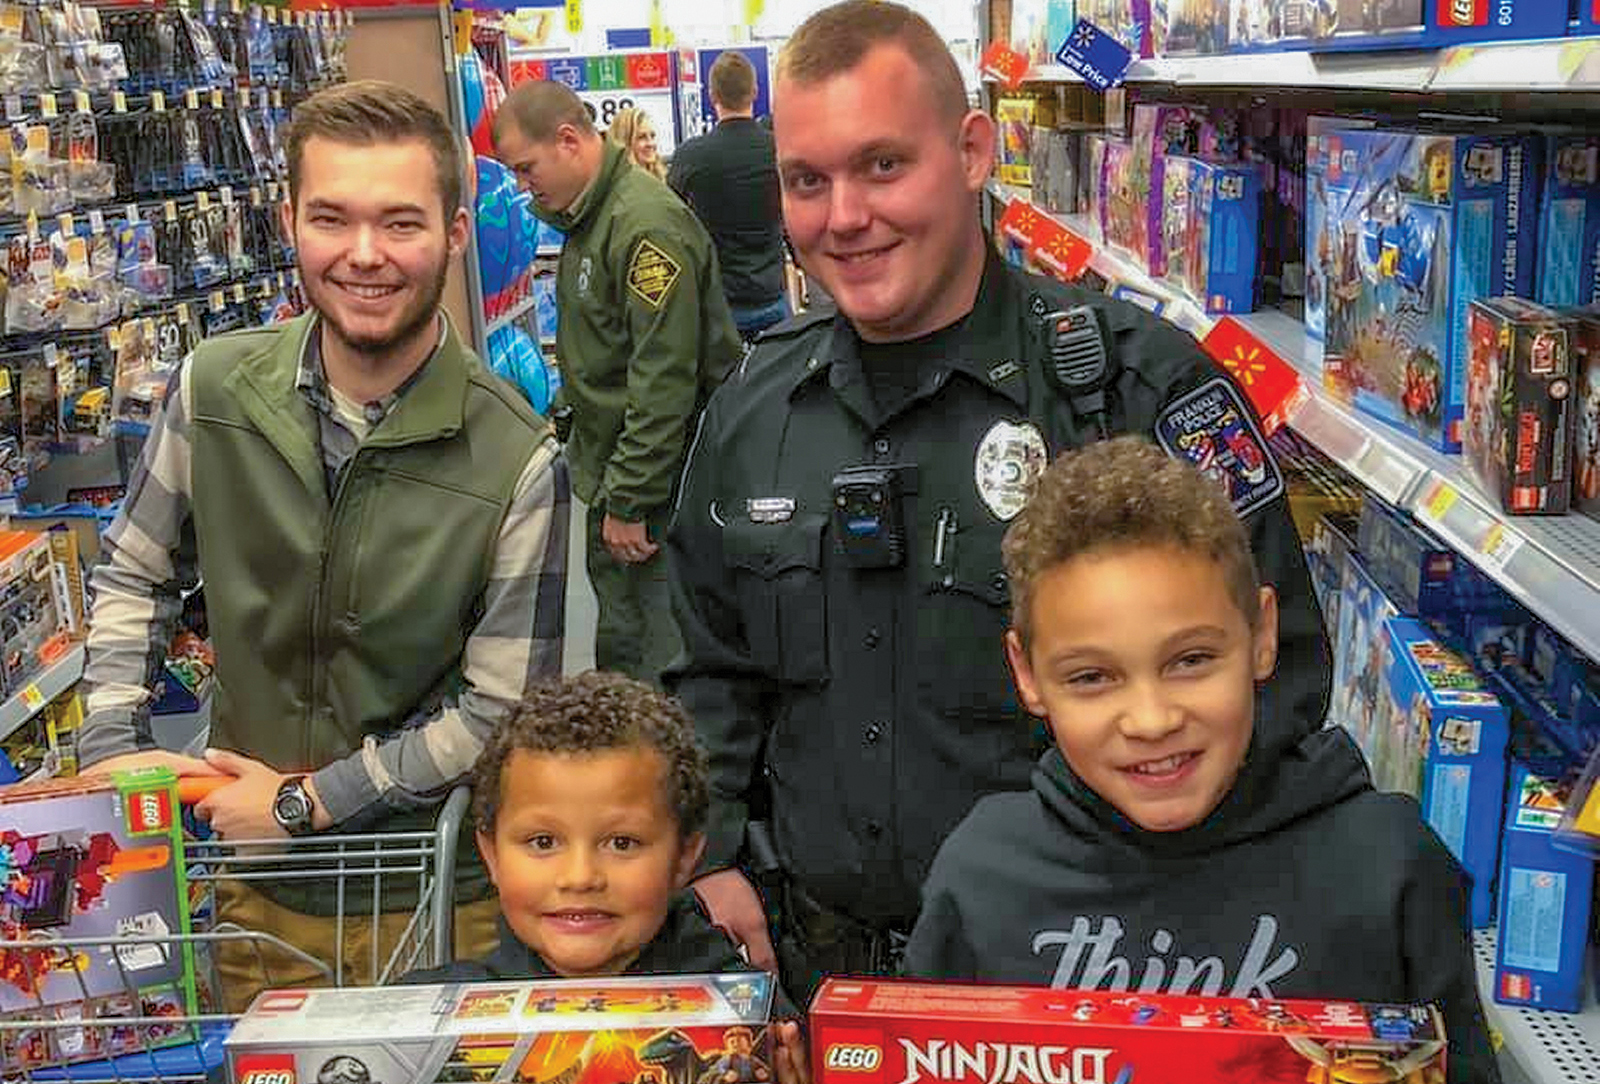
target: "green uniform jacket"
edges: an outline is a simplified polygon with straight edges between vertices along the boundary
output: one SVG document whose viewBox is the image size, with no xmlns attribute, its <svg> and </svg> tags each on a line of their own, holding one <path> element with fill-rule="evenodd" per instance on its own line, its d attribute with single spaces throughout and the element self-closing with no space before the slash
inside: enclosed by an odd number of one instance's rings
<svg viewBox="0 0 1600 1084">
<path fill-rule="evenodd" d="M 577 497 L 629 523 L 661 517 L 669 506 L 695 416 L 709 394 L 738 361 L 742 349 L 722 288 L 714 248 L 703 226 L 683 202 L 659 180 L 633 167 L 620 147 L 607 143 L 600 172 L 590 190 L 564 213 L 537 213 L 566 234 L 556 282 L 559 319 L 557 349 L 564 375 L 558 404 L 572 407 L 573 423 L 566 451 Z"/>
</svg>

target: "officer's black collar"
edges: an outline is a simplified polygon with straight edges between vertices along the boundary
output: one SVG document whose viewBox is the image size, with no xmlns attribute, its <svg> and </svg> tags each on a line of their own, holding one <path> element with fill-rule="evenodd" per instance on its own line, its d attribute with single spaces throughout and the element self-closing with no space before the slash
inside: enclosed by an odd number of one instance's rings
<svg viewBox="0 0 1600 1084">
<path fill-rule="evenodd" d="M 974 307 L 961 321 L 964 349 L 956 357 L 943 359 L 948 367 L 1009 398 L 1020 408 L 1027 408 L 1026 358 L 1022 352 L 1025 344 L 1017 333 L 1018 323 L 1017 301 L 1007 283 L 1008 269 L 991 244 L 986 244 L 986 260 Z M 847 317 L 838 313 L 812 353 L 806 356 L 791 388 L 791 397 L 812 380 L 830 372 L 836 364 L 854 375 L 860 373 L 859 341 Z"/>
</svg>

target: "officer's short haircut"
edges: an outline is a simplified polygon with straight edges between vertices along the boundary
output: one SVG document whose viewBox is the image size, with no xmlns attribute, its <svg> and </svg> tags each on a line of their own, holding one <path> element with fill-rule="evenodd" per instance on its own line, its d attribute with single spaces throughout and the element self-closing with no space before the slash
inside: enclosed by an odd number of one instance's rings
<svg viewBox="0 0 1600 1084">
<path fill-rule="evenodd" d="M 749 109 L 754 100 L 756 91 L 756 73 L 753 65 L 748 58 L 735 49 L 728 49 L 721 52 L 711 66 L 708 78 L 710 91 L 714 99 L 727 109 L 742 111 Z"/>
<path fill-rule="evenodd" d="M 1259 618 L 1259 582 L 1247 531 L 1222 488 L 1188 462 L 1172 458 L 1144 437 L 1130 435 L 1093 443 L 1059 457 L 1040 477 L 1026 505 L 1007 530 L 1001 547 L 1012 600 L 1012 622 L 1027 645 L 1031 632 L 1029 608 L 1039 578 L 1058 566 L 1083 555 L 1169 545 L 1210 558 L 1220 566 L 1230 596 L 1254 630 Z"/>
<path fill-rule="evenodd" d="M 403 86 L 380 80 L 358 80 L 323 89 L 295 106 L 286 139 L 286 148 L 291 199 L 298 203 L 306 144 L 314 137 L 349 146 L 365 147 L 416 140 L 427 146 L 434 160 L 437 182 L 447 223 L 462 204 L 462 159 L 460 143 L 444 116 L 433 106 Z"/>
<path fill-rule="evenodd" d="M 969 103 L 962 77 L 945 41 L 924 17 L 905 6 L 885 0 L 843 0 L 808 17 L 784 45 L 777 63 L 778 80 L 813 85 L 854 70 L 874 47 L 889 44 L 901 47 L 923 73 L 941 111 L 955 122 L 968 112 Z"/>
<path fill-rule="evenodd" d="M 528 693 L 505 724 L 499 727 L 481 754 L 473 772 L 474 816 L 479 831 L 492 835 L 502 800 L 502 777 L 507 763 L 516 752 L 574 755 L 641 748 L 658 752 L 666 764 L 666 795 L 683 838 L 703 830 L 709 807 L 708 764 L 689 716 L 679 703 L 651 686 L 614 673 L 593 671 L 541 684 Z"/>
<path fill-rule="evenodd" d="M 533 80 L 521 84 L 512 90 L 496 112 L 492 124 L 491 135 L 497 146 L 510 124 L 514 124 L 522 137 L 530 141 L 544 143 L 554 139 L 561 125 L 570 125 L 581 133 L 596 133 L 594 122 L 585 104 L 567 85 L 553 80 Z"/>
</svg>

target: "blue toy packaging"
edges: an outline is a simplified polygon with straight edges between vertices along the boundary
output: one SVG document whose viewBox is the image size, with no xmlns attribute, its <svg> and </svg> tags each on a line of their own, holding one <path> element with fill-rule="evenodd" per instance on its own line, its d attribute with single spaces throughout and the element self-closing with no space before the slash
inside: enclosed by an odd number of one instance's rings
<svg viewBox="0 0 1600 1084">
<path fill-rule="evenodd" d="M 1574 361 L 1566 321 L 1553 310 L 1516 296 L 1475 300 L 1469 309 L 1466 413 L 1461 432 L 1463 458 L 1481 486 L 1511 514 L 1565 514 L 1572 495 L 1573 401 Z"/>
<path fill-rule="evenodd" d="M 1363 503 L 1357 546 L 1374 579 L 1381 584 L 1403 613 L 1427 619 L 1449 629 L 1462 629 L 1467 615 L 1504 614 L 1517 609 L 1502 588 L 1463 557 L 1409 518 L 1369 494 Z"/>
<path fill-rule="evenodd" d="M 1509 713 L 1496 695 L 1487 689 L 1469 662 L 1434 639 L 1428 626 L 1413 618 L 1398 618 L 1388 622 L 1392 660 L 1389 675 L 1390 693 L 1399 725 L 1390 732 L 1390 762 L 1397 773 L 1421 772 L 1421 800 L 1428 823 L 1471 877 L 1470 917 L 1473 929 L 1492 925 L 1496 866 L 1498 860 L 1506 774 L 1505 756 L 1509 735 Z"/>
<path fill-rule="evenodd" d="M 1309 343 L 1307 357 L 1311 378 L 1326 384 L 1323 363 L 1329 282 L 1324 270 L 1333 266 L 1332 239 L 1327 230 L 1329 161 L 1334 154 L 1342 154 L 1345 131 L 1371 128 L 1371 123 L 1357 119 L 1311 115 L 1305 118 L 1305 154 L 1302 201 L 1302 233 L 1298 241 L 1305 263 L 1305 295 L 1304 316 Z"/>
<path fill-rule="evenodd" d="M 1583 306 L 1600 299 L 1600 136 L 1567 134 L 1550 136 L 1547 140 L 1538 248 L 1537 300 L 1549 306 Z"/>
<path fill-rule="evenodd" d="M 1076 14 L 1079 19 L 1085 19 L 1116 39 L 1136 57 L 1148 57 L 1153 55 L 1152 6 L 1151 0 L 1077 0 Z"/>
<path fill-rule="evenodd" d="M 1533 284 L 1538 144 L 1533 137 L 1423 134 L 1415 132 L 1341 129 L 1327 135 L 1323 219 L 1311 250 L 1322 290 L 1320 319 L 1308 319 L 1308 333 L 1321 339 L 1323 384 L 1362 411 L 1413 434 L 1442 451 L 1459 451 L 1466 395 L 1467 307 L 1477 298 L 1511 294 L 1527 296 Z"/>
<path fill-rule="evenodd" d="M 1261 180 L 1255 166 L 1224 165 L 1195 161 L 1188 175 L 1189 197 L 1188 258 L 1183 261 L 1185 274 L 1179 280 L 1210 314 L 1251 312 L 1256 308 L 1259 279 L 1257 275 L 1261 208 Z"/>
<path fill-rule="evenodd" d="M 1370 763 L 1374 763 L 1376 726 L 1383 709 L 1389 649 L 1385 623 L 1400 613 L 1396 606 L 1370 574 L 1362 558 L 1354 552 L 1346 557 L 1338 613 L 1338 625 L 1333 647 L 1334 659 L 1328 723 L 1345 727 L 1361 748 Z"/>
<path fill-rule="evenodd" d="M 1305 547 L 1307 564 L 1313 588 L 1324 617 L 1325 626 L 1337 634 L 1345 564 L 1349 554 L 1355 550 L 1356 524 L 1352 517 L 1340 512 L 1320 516 Z"/>
<path fill-rule="evenodd" d="M 1560 4 L 1551 0 L 1384 0 L 1356 3 L 1340 0 L 1231 0 L 1229 51 L 1308 49 L 1318 51 L 1434 47 L 1504 40 L 1558 37 L 1566 33 L 1566 20 Z"/>
<path fill-rule="evenodd" d="M 1521 1007 L 1576 1012 L 1583 1003 L 1582 976 L 1590 916 L 1594 869 L 1590 857 L 1554 846 L 1553 835 L 1570 797 L 1570 785 L 1536 774 L 1525 764 L 1513 761 L 1508 788 L 1501 863 L 1497 952 L 1493 995 L 1497 1002 Z"/>
<path fill-rule="evenodd" d="M 1589 35 L 1600 32 L 1600 0 L 1571 0 L 1571 21 L 1568 32 L 1575 35 Z"/>
</svg>

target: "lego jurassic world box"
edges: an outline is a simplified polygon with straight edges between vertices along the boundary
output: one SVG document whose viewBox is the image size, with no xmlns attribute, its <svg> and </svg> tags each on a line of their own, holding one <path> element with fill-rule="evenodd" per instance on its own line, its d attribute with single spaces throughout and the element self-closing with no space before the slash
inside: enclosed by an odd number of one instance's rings
<svg viewBox="0 0 1600 1084">
<path fill-rule="evenodd" d="M 816 1084 L 1234 1084 L 1304 1084 L 1308 1081 L 1399 1081 L 1438 1084 L 1445 1082 L 1446 1039 L 1440 1014 L 1431 1006 L 1383 1005 L 1343 1001 L 1275 1000 L 831 978 L 825 981 L 811 1005 L 811 1056 Z"/>
<path fill-rule="evenodd" d="M 268 991 L 259 995 L 227 1039 L 227 1059 L 234 1084 L 443 1084 L 447 1082 L 510 1081 L 544 1084 L 769 1084 L 773 1080 L 769 1020 L 774 985 L 767 974 L 754 972 L 696 976 L 521 981 L 398 987 Z"/>
</svg>

